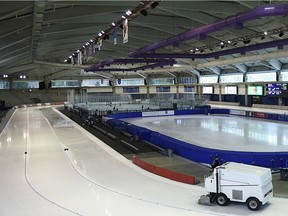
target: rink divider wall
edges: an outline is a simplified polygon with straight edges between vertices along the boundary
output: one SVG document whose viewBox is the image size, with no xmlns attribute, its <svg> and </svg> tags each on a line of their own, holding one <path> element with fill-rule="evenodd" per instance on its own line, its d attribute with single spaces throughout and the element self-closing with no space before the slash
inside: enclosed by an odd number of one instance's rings
<svg viewBox="0 0 288 216">
<path fill-rule="evenodd" d="M 195 177 L 193 176 L 188 175 L 174 172 L 148 163 L 140 159 L 135 155 L 133 155 L 132 159 L 133 163 L 142 168 L 150 172 L 163 177 L 168 178 L 172 180 L 184 183 L 189 184 L 195 185 Z"/>
<path fill-rule="evenodd" d="M 129 133 L 134 136 L 138 136 L 139 140 L 145 140 L 165 149 L 173 149 L 173 152 L 178 155 L 187 159 L 200 163 L 211 164 L 216 154 L 219 158 L 221 163 L 231 161 L 262 166 L 277 170 L 286 166 L 286 162 L 288 161 L 288 152 L 258 152 L 230 151 L 199 147 L 199 146 L 179 140 L 173 138 L 163 134 L 138 126 L 128 123 L 120 119 L 140 117 L 166 116 L 169 115 L 193 115 L 200 114 L 211 115 L 215 114 L 224 115 L 230 115 L 266 119 L 280 121 L 288 121 L 288 115 L 249 111 L 228 109 L 194 109 L 190 110 L 171 110 L 148 112 L 144 112 L 113 114 L 108 115 L 109 119 L 106 123 L 107 123 L 117 130 L 127 131 Z"/>
</svg>

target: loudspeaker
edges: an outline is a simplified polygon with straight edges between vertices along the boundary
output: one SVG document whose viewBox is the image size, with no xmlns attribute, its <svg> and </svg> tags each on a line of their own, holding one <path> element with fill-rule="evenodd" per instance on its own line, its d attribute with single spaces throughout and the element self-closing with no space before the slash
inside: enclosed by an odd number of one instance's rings
<svg viewBox="0 0 288 216">
<path fill-rule="evenodd" d="M 41 90 L 45 89 L 45 82 L 43 81 L 44 82 L 39 82 L 39 90 Z"/>
</svg>

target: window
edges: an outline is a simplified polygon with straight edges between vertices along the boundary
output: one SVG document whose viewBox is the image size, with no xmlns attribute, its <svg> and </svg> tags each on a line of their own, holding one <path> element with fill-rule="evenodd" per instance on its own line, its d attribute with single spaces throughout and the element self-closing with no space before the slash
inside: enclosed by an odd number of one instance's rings
<svg viewBox="0 0 288 216">
<path fill-rule="evenodd" d="M 190 84 L 197 83 L 197 81 L 196 77 L 181 77 L 179 80 L 179 84 Z"/>
<path fill-rule="evenodd" d="M 0 81 L 0 89 L 9 89 L 10 87 L 9 82 L 7 81 Z"/>
<path fill-rule="evenodd" d="M 32 89 L 37 88 L 38 90 L 39 86 L 39 81 L 13 81 L 12 86 L 13 89 Z"/>
<path fill-rule="evenodd" d="M 276 72 L 265 72 L 261 73 L 257 72 L 258 73 L 247 73 L 246 76 L 246 82 L 259 82 L 276 81 Z"/>
<path fill-rule="evenodd" d="M 173 85 L 174 83 L 174 79 L 172 78 L 159 78 L 155 79 L 151 79 L 149 82 L 150 85 Z"/>
<path fill-rule="evenodd" d="M 203 86 L 203 94 L 213 94 L 213 87 L 211 86 Z"/>
<path fill-rule="evenodd" d="M 288 71 L 283 71 L 285 72 L 281 72 L 279 76 L 279 81 L 288 81 Z"/>
<path fill-rule="evenodd" d="M 114 85 L 117 86 L 141 86 L 145 85 L 145 80 L 141 78 L 142 79 L 136 78 L 132 79 L 116 79 Z"/>
<path fill-rule="evenodd" d="M 109 86 L 109 79 L 84 79 L 81 84 L 82 87 L 88 87 L 103 86 Z"/>
<path fill-rule="evenodd" d="M 139 93 L 139 87 L 123 87 L 123 93 Z"/>
<path fill-rule="evenodd" d="M 225 86 L 225 94 L 237 94 L 237 86 Z"/>
<path fill-rule="evenodd" d="M 236 75 L 221 75 L 219 81 L 221 83 L 242 83 L 243 81 L 243 74 L 238 74 Z"/>
<path fill-rule="evenodd" d="M 170 92 L 170 86 L 157 86 L 156 88 L 156 92 Z"/>
<path fill-rule="evenodd" d="M 71 87 L 79 87 L 79 82 L 76 80 L 55 80 L 51 81 L 51 88 L 56 88 Z"/>
<path fill-rule="evenodd" d="M 184 86 L 184 92 L 189 92 L 196 93 L 196 90 L 194 86 Z"/>
<path fill-rule="evenodd" d="M 218 76 L 201 76 L 200 79 L 200 83 L 204 83 L 202 84 L 209 83 L 217 83 L 218 81 Z"/>
</svg>

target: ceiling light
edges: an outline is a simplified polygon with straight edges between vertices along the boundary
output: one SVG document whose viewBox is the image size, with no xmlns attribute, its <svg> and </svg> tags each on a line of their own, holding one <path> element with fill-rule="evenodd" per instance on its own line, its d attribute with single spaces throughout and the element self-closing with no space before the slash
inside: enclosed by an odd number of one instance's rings
<svg viewBox="0 0 288 216">
<path fill-rule="evenodd" d="M 196 48 L 194 49 L 197 51 L 200 49 Z"/>
<path fill-rule="evenodd" d="M 133 13 L 129 10 L 127 11 L 126 12 L 127 17 L 128 16 L 132 14 Z"/>
<path fill-rule="evenodd" d="M 113 26 L 117 25 L 113 22 L 110 24 Z"/>
<path fill-rule="evenodd" d="M 266 31 L 263 32 L 264 35 L 268 35 L 268 32 Z"/>
<path fill-rule="evenodd" d="M 103 34 L 106 32 L 102 31 L 100 32 Z"/>
<path fill-rule="evenodd" d="M 220 42 L 220 45 L 224 45 L 224 42 Z"/>
<path fill-rule="evenodd" d="M 71 59 L 72 57 L 70 54 L 69 58 Z"/>
<path fill-rule="evenodd" d="M 229 44 L 231 44 L 231 41 L 229 40 L 226 42 Z"/>
<path fill-rule="evenodd" d="M 98 36 L 101 37 L 102 35 L 101 31 L 100 33 L 99 31 Z"/>
<path fill-rule="evenodd" d="M 92 39 L 90 39 L 90 42 L 93 43 L 95 41 Z"/>
<path fill-rule="evenodd" d="M 79 49 L 75 52 L 79 53 L 81 51 Z"/>
<path fill-rule="evenodd" d="M 124 19 L 126 19 L 126 17 L 124 15 L 120 16 Z"/>
</svg>

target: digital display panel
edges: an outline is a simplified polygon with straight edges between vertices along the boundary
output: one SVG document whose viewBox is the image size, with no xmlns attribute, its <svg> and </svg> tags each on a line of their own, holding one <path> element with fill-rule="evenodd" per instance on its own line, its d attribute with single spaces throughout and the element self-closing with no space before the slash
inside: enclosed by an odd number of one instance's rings
<svg viewBox="0 0 288 216">
<path fill-rule="evenodd" d="M 248 95 L 263 95 L 263 86 L 248 86 Z"/>
<path fill-rule="evenodd" d="M 268 96 L 275 96 L 275 97 L 279 96 L 282 92 L 283 90 L 287 90 L 287 84 L 267 84 L 266 87 L 267 92 L 266 90 L 266 92 Z"/>
</svg>

